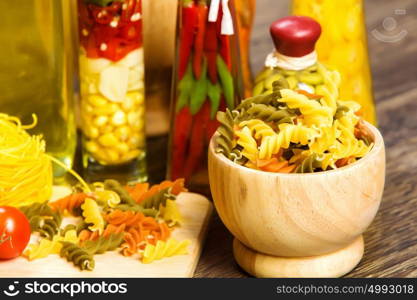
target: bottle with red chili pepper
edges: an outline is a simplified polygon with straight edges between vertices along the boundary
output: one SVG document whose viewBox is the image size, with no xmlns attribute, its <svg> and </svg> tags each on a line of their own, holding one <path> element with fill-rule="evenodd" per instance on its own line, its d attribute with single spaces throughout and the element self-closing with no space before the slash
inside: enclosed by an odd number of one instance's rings
<svg viewBox="0 0 417 300">
<path fill-rule="evenodd" d="M 233 0 L 181 0 L 179 4 L 179 15 L 177 25 L 177 60 L 174 68 L 173 93 L 171 108 L 171 127 L 169 156 L 168 177 L 172 179 L 184 177 L 194 191 L 206 192 L 208 183 L 207 172 L 207 151 L 209 140 L 219 126 L 215 116 L 218 110 L 233 109 L 242 97 L 242 82 L 240 69 L 238 33 L 236 29 L 235 8 Z"/>
<path fill-rule="evenodd" d="M 79 57 L 80 67 L 81 107 L 80 111 L 83 137 L 83 163 L 88 180 L 98 180 L 111 177 L 124 181 L 137 181 L 146 180 L 144 118 L 145 109 L 144 102 L 144 71 L 142 37 L 142 0 L 78 0 L 80 51 Z"/>
</svg>

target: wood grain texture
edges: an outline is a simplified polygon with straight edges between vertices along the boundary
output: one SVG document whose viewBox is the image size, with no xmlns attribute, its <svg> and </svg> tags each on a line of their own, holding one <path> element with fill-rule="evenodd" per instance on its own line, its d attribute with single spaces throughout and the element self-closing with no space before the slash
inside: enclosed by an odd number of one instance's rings
<svg viewBox="0 0 417 300">
<path fill-rule="evenodd" d="M 233 251 L 235 259 L 240 266 L 249 273 L 259 278 L 335 278 L 340 277 L 351 271 L 360 261 L 364 252 L 364 243 L 362 235 L 361 235 L 345 247 L 329 253 L 317 256 L 301 257 L 279 257 L 263 254 L 256 252 L 242 244 L 235 238 L 233 242 Z"/>
<path fill-rule="evenodd" d="M 365 233 L 365 254 L 359 265 L 347 277 L 417 277 L 417 142 L 417 88 L 416 84 L 417 70 L 415 63 L 417 55 L 417 0 L 393 0 L 389 1 L 367 0 L 365 4 L 368 33 L 368 40 L 373 78 L 374 91 L 380 128 L 385 140 L 387 155 L 387 169 L 385 189 L 380 209 L 374 221 Z M 212 220 L 204 249 L 195 273 L 195 277 L 247 277 L 248 275 L 238 267 L 233 258 L 232 245 L 232 237 L 216 214 Z M 253 32 L 251 53 L 253 70 L 255 73 L 260 70 L 265 56 L 272 48 L 267 27 L 270 22 L 279 17 L 287 14 L 288 0 L 258 0 L 257 15 Z M 167 148 L 166 137 L 148 140 L 150 177 L 156 181 L 164 178 L 166 161 L 160 158 Z M 397 30 L 407 30 L 406 37 L 395 43 L 385 43 L 374 38 L 370 32 L 375 28 L 383 32 L 382 23 L 385 17 L 394 17 L 397 22 Z M 405 9 L 406 15 L 395 15 L 395 9 Z"/>
<path fill-rule="evenodd" d="M 345 247 L 362 234 L 372 221 L 379 207 L 384 186 L 385 174 L 385 152 L 383 140 L 377 129 L 368 123 L 367 128 L 374 141 L 374 146 L 365 157 L 345 167 L 325 172 L 298 174 L 272 173 L 255 170 L 234 163 L 223 155 L 215 152 L 217 134 L 212 138 L 209 149 L 209 171 L 210 185 L 215 207 L 223 222 L 236 238 L 246 246 L 258 252 L 272 256 L 301 257 L 323 255 Z"/>
<path fill-rule="evenodd" d="M 178 207 L 183 217 L 183 225 L 173 232 L 173 238 L 180 240 L 190 239 L 191 243 L 188 248 L 189 254 L 185 255 L 180 255 L 156 261 L 149 264 L 142 264 L 137 256 L 125 257 L 115 251 L 107 252 L 101 255 L 94 255 L 96 263 L 93 271 L 80 271 L 69 262 L 55 254 L 42 259 L 30 261 L 22 257 L 12 260 L 0 260 L 0 277 L 192 277 L 202 250 L 202 244 L 205 238 L 209 221 L 212 214 L 213 206 L 205 197 L 194 193 L 181 193 L 177 199 Z M 55 187 L 54 192 L 53 199 L 58 199 L 67 194 L 69 190 L 64 187 Z M 63 221 L 64 225 L 72 222 L 68 218 Z"/>
</svg>

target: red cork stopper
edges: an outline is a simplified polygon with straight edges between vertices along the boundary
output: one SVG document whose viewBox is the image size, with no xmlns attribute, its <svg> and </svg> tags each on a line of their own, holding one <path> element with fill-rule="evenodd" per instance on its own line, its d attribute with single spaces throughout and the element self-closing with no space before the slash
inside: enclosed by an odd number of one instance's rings
<svg viewBox="0 0 417 300">
<path fill-rule="evenodd" d="M 290 16 L 279 19 L 270 25 L 270 32 L 275 45 L 276 50 L 281 54 L 292 57 L 299 57 L 304 56 L 314 51 L 316 42 L 320 36 L 321 32 L 321 27 L 319 23 L 310 17 L 302 16 Z"/>
</svg>

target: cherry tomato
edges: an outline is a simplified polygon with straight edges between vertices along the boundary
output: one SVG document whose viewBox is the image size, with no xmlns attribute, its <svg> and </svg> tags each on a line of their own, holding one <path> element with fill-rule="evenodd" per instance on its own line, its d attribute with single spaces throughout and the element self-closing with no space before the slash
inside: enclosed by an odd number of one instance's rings
<svg viewBox="0 0 417 300">
<path fill-rule="evenodd" d="M 31 231 L 29 222 L 25 215 L 21 211 L 16 208 L 7 206 L 0 206 L 0 259 L 9 259 L 14 258 L 20 255 L 28 244 L 30 237 Z"/>
</svg>

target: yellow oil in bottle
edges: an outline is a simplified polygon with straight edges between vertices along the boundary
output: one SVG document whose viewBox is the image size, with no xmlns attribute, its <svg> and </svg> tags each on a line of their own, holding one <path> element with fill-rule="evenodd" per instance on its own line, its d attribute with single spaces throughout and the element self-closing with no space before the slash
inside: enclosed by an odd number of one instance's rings
<svg viewBox="0 0 417 300">
<path fill-rule="evenodd" d="M 372 91 L 372 85 L 367 46 L 366 31 L 363 12 L 363 0 L 293 0 L 292 12 L 296 15 L 300 15 L 309 16 L 317 20 L 322 25 L 322 34 L 316 46 L 316 50 L 320 61 L 330 68 L 336 69 L 340 72 L 342 77 L 340 89 L 340 98 L 346 100 L 353 100 L 361 104 L 363 118 L 373 124 L 376 124 L 375 108 Z"/>
<path fill-rule="evenodd" d="M 38 118 L 38 124 L 30 133 L 43 135 L 46 141 L 47 152 L 71 167 L 76 144 L 76 135 L 73 108 L 73 86 L 71 55 L 65 47 L 63 10 L 62 1 L 48 0 L 16 0 L 12 1 L 0 1 L 0 112 L 17 116 L 25 123 L 32 123 L 32 114 L 36 114 Z M 54 170 L 55 179 L 62 179 L 66 171 L 56 166 Z"/>
</svg>

